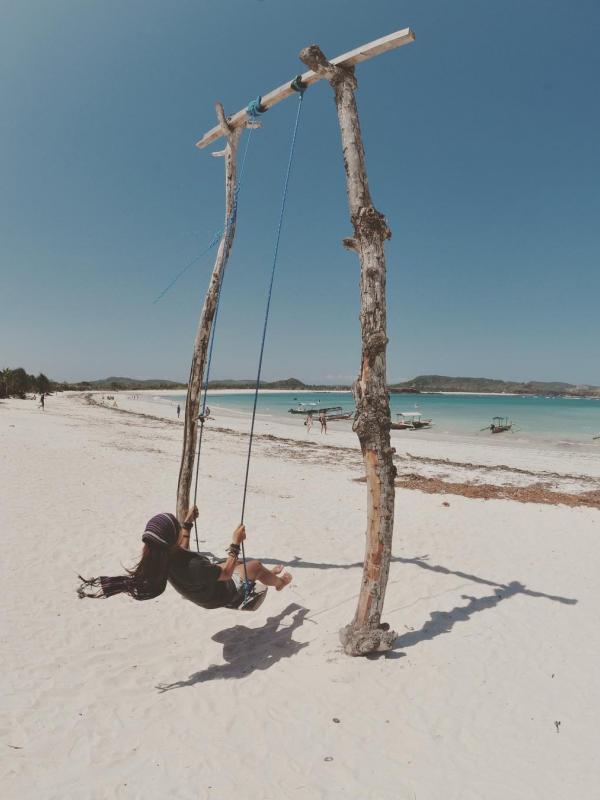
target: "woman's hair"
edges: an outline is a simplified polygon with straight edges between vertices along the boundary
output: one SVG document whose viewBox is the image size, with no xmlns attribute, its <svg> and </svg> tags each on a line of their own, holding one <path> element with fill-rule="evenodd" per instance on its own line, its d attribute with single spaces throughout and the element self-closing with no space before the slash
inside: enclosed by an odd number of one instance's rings
<svg viewBox="0 0 600 800">
<path fill-rule="evenodd" d="M 97 578 L 85 579 L 80 574 L 81 585 L 77 590 L 79 597 L 106 598 L 119 593 L 125 593 L 137 600 L 145 600 L 157 597 L 163 593 L 166 587 L 171 554 L 171 549 L 162 549 L 145 543 L 140 560 L 132 569 L 126 569 L 127 574 L 120 576 L 102 576 Z M 84 591 L 89 588 L 96 590 L 92 592 Z"/>
<path fill-rule="evenodd" d="M 78 597 L 107 598 L 119 593 L 125 593 L 137 600 L 145 600 L 154 598 L 162 594 L 166 587 L 171 556 L 177 548 L 177 539 L 180 525 L 172 514 L 161 514 L 154 517 L 148 522 L 143 536 L 144 546 L 140 560 L 134 568 L 125 570 L 127 574 L 118 576 L 102 576 L 88 579 L 78 576 L 82 583 L 77 590 Z"/>
<path fill-rule="evenodd" d="M 137 600 L 151 599 L 162 594 L 166 588 L 171 551 L 145 544 L 138 564 L 132 570 L 127 570 L 130 580 L 130 587 L 127 592 Z"/>
</svg>

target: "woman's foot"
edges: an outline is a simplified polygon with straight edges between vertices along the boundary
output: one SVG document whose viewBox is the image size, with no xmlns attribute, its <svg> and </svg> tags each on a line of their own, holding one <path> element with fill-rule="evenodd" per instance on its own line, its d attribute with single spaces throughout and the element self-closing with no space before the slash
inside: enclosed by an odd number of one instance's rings
<svg viewBox="0 0 600 800">
<path fill-rule="evenodd" d="M 292 581 L 292 575 L 286 572 L 281 575 L 279 579 L 279 583 L 276 588 L 279 592 Z"/>
</svg>

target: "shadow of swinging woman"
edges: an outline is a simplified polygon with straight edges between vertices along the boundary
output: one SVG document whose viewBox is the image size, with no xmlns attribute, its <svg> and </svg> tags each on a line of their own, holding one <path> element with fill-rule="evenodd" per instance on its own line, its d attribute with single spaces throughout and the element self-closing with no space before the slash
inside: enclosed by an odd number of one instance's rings
<svg viewBox="0 0 600 800">
<path fill-rule="evenodd" d="M 185 687 L 208 681 L 222 679 L 239 679 L 255 671 L 268 669 L 284 658 L 292 657 L 304 648 L 308 646 L 308 642 L 297 642 L 292 639 L 293 632 L 302 625 L 309 610 L 296 604 L 292 603 L 277 615 L 269 618 L 261 628 L 252 628 L 242 625 L 237 625 L 219 632 L 212 636 L 212 640 L 223 645 L 223 657 L 227 663 L 218 665 L 211 665 L 207 668 L 191 675 L 188 679 L 166 684 L 160 684 L 156 687 L 161 693 L 172 689 Z M 280 628 L 282 622 L 287 616 L 292 616 L 292 623 Z"/>
</svg>

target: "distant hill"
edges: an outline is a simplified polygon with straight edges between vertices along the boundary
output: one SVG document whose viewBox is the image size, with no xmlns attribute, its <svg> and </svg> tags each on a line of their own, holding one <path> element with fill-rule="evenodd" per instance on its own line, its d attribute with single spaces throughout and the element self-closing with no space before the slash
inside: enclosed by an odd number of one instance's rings
<svg viewBox="0 0 600 800">
<path fill-rule="evenodd" d="M 164 389 L 187 388 L 187 384 L 163 379 L 137 379 L 125 377 L 116 377 L 112 376 L 107 378 L 93 381 L 82 382 L 91 388 L 96 389 L 114 390 L 121 389 L 127 390 L 138 389 Z"/>
<path fill-rule="evenodd" d="M 398 392 L 415 391 L 424 393 L 431 392 L 461 392 L 559 395 L 580 395 L 600 396 L 600 387 L 587 385 L 575 385 L 563 382 L 545 382 L 541 381 L 519 382 L 514 382 L 488 378 L 453 377 L 437 375 L 422 375 L 405 382 L 394 384 L 389 387 L 391 392 Z"/>
<path fill-rule="evenodd" d="M 311 388 L 298 379 L 293 378 L 289 378 L 272 382 L 260 381 L 260 388 L 267 389 L 275 389 L 302 390 Z M 209 389 L 225 389 L 229 388 L 246 389 L 254 389 L 256 385 L 256 380 L 227 380 L 209 381 Z"/>
<path fill-rule="evenodd" d="M 463 392 L 484 393 L 503 393 L 560 396 L 558 395 L 600 397 L 600 387 L 589 385 L 576 385 L 564 382 L 545 382 L 541 381 L 517 382 L 488 378 L 456 377 L 437 375 L 420 375 L 408 381 L 391 384 L 388 389 L 392 393 Z M 140 390 L 147 389 L 156 390 L 181 389 L 184 393 L 187 389 L 186 383 L 162 379 L 139 379 L 112 376 L 104 379 L 70 384 L 54 384 L 56 389 L 88 390 Z M 303 391 L 348 391 L 351 387 L 347 385 L 323 385 L 307 384 L 293 377 L 275 381 L 261 381 L 260 389 Z M 226 379 L 209 382 L 209 388 L 214 390 L 225 389 L 254 389 L 256 384 L 254 379 L 240 380 Z"/>
<path fill-rule="evenodd" d="M 69 384 L 63 384 L 60 388 L 105 390 L 136 390 L 178 389 L 187 390 L 187 383 L 179 382 L 163 379 L 140 379 L 125 377 L 111 376 L 106 378 L 90 381 L 85 381 Z M 298 379 L 290 378 L 271 382 L 261 381 L 259 386 L 264 389 L 285 389 L 292 390 L 313 389 L 318 387 L 308 386 Z M 256 380 L 225 380 L 209 381 L 209 389 L 255 389 Z M 333 387 L 320 387 L 328 389 Z"/>
</svg>

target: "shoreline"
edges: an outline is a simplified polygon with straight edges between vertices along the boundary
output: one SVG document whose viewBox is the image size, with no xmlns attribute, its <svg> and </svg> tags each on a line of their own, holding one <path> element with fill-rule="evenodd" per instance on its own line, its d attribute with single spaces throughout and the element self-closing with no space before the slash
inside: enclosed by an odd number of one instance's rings
<svg viewBox="0 0 600 800">
<path fill-rule="evenodd" d="M 600 477 L 600 461 L 597 447 L 593 444 L 563 446 L 549 443 L 545 440 L 470 436 L 439 434 L 434 438 L 426 435 L 431 432 L 391 431 L 391 443 L 399 455 L 436 462 L 441 465 L 438 471 L 444 471 L 444 465 L 454 464 L 488 468 L 529 469 L 542 478 L 564 474 Z M 350 421 L 329 422 L 327 436 L 321 436 L 314 425 L 309 435 L 301 422 L 292 415 L 280 417 L 258 413 L 256 419 L 256 432 L 278 440 L 295 441 L 301 444 L 309 443 L 316 447 L 336 446 L 352 451 L 358 451 L 358 439 L 352 430 Z M 147 415 L 183 426 L 183 418 L 177 421 L 171 401 L 132 400 L 121 396 L 118 408 L 128 413 Z M 211 419 L 206 429 L 230 430 L 242 436 L 248 432 L 250 414 L 213 405 Z"/>
<path fill-rule="evenodd" d="M 183 389 L 173 389 L 169 390 L 159 389 L 154 390 L 150 389 L 131 390 L 127 389 L 111 390 L 94 390 L 84 390 L 76 393 L 85 393 L 89 392 L 95 394 L 129 394 L 176 395 L 183 396 L 187 395 L 187 390 Z M 297 390 L 283 389 L 259 389 L 259 395 L 284 394 L 329 394 L 333 393 L 348 394 L 352 394 L 352 390 L 319 390 L 301 389 Z M 208 389 L 208 397 L 212 394 L 235 395 L 254 395 L 254 389 L 238 389 L 234 388 L 224 389 Z"/>
<path fill-rule="evenodd" d="M 433 428 L 424 431 L 392 432 L 392 440 L 398 438 L 412 448 L 414 441 L 431 440 L 432 446 L 436 443 L 444 443 L 451 447 L 460 447 L 462 443 L 502 450 L 508 449 L 528 448 L 556 454 L 564 454 L 570 451 L 577 452 L 592 459 L 597 459 L 600 452 L 598 443 L 593 440 L 596 428 L 571 434 L 567 431 L 556 433 L 532 430 L 519 430 L 493 437 L 488 432 L 479 430 L 480 425 L 475 422 L 467 427 L 461 418 L 439 421 L 433 408 L 423 410 L 425 416 L 434 416 Z M 156 407 L 174 407 L 177 402 L 173 396 L 184 398 L 179 392 L 159 392 L 148 390 L 134 394 L 138 398 L 132 402 L 132 393 L 126 391 L 113 393 L 120 403 L 144 403 Z M 251 397 L 254 393 L 243 390 L 233 390 L 227 393 L 218 391 L 208 393 L 209 402 L 214 412 L 223 417 L 248 418 L 250 410 L 218 404 L 218 397 Z M 283 426 L 297 428 L 294 416 L 277 409 L 267 412 L 259 407 L 257 417 Z M 269 389 L 264 396 L 284 394 L 289 397 L 293 392 L 281 392 Z M 512 413 L 516 419 L 516 427 L 519 428 L 518 412 L 511 409 L 507 413 Z M 341 424 L 346 429 L 351 428 L 351 419 Z M 482 423 L 487 419 L 487 409 L 485 415 L 480 417 Z M 103 392 L 94 392 L 95 396 L 107 394 Z M 336 428 L 340 423 L 333 423 Z M 600 418 L 597 425 L 600 429 Z M 311 395 L 316 393 L 306 392 Z"/>
<path fill-rule="evenodd" d="M 600 400 L 600 394 L 556 394 L 548 395 L 541 393 L 507 392 L 442 391 L 438 390 L 412 392 L 390 390 L 390 395 L 413 397 L 433 395 L 453 396 L 504 397 L 524 397 L 531 398 Z M 353 394 L 350 387 L 342 389 L 331 388 L 305 389 L 259 389 L 259 395 L 280 394 Z M 98 389 L 64 390 L 68 392 L 117 393 L 131 393 L 135 394 L 152 393 L 183 395 L 187 394 L 187 388 L 175 389 L 131 389 L 121 388 L 119 389 Z M 208 393 L 219 394 L 243 395 L 254 394 L 254 388 L 209 388 Z"/>
</svg>

